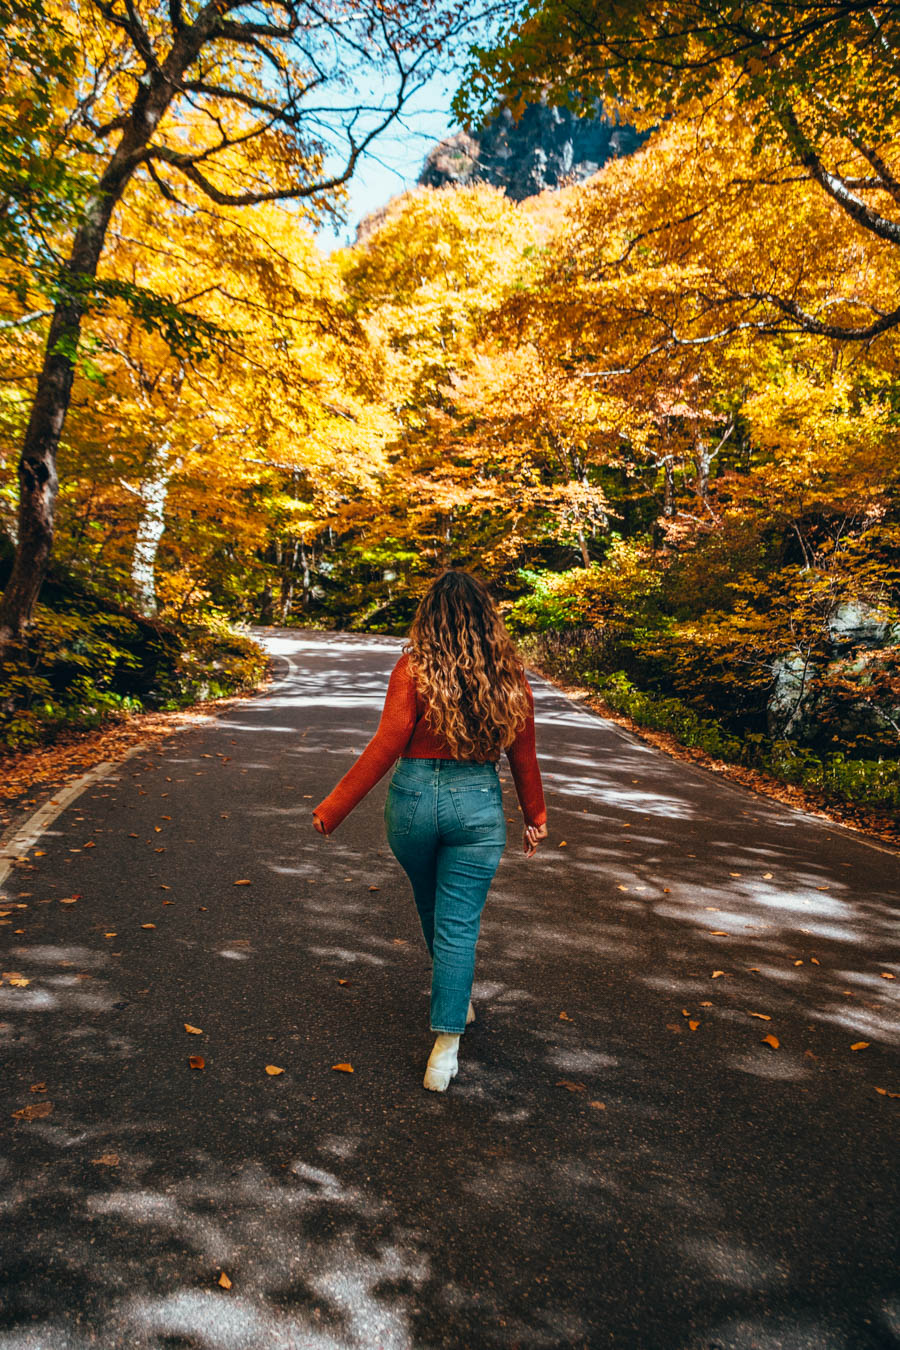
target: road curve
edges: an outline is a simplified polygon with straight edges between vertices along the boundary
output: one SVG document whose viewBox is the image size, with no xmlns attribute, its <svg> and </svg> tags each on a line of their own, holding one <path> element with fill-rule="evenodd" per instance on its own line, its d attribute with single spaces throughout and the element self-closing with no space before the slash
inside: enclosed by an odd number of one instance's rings
<svg viewBox="0 0 900 1350">
<path fill-rule="evenodd" d="M 443 1097 L 420 1087 L 428 1048 L 428 966 L 405 880 L 382 839 L 383 782 L 329 840 L 313 834 L 308 810 L 347 768 L 375 728 L 398 642 L 384 637 L 269 631 L 277 677 L 267 692 L 125 763 L 64 810 L 6 881 L 0 913 L 3 1153 L 0 1162 L 0 1350 L 594 1350 L 879 1350 L 900 1344 L 898 1261 L 898 854 L 667 757 L 534 680 L 551 838 L 534 861 L 521 857 L 512 782 L 505 781 L 511 841 L 484 914 L 474 995 L 479 1019 L 464 1039 L 459 1077 Z"/>
</svg>

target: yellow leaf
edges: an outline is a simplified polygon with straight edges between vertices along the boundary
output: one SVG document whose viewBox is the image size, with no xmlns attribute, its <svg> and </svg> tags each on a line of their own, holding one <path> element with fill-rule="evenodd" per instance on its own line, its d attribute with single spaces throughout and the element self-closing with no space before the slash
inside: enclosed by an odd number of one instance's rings
<svg viewBox="0 0 900 1350">
<path fill-rule="evenodd" d="M 793 963 L 795 967 L 801 966 L 803 964 L 803 960 L 802 959 L 798 959 L 793 961 Z"/>
<path fill-rule="evenodd" d="M 704 1007 L 711 1007 L 714 1005 L 709 1001 L 702 1001 L 699 1006 Z"/>
<path fill-rule="evenodd" d="M 870 1043 L 864 1041 L 861 1041 L 851 1044 L 850 1049 L 853 1051 L 859 1051 L 869 1047 Z"/>
<path fill-rule="evenodd" d="M 97 1158 L 91 1160 L 92 1165 L 113 1166 L 118 1166 L 119 1162 L 119 1156 L 115 1153 L 106 1153 Z"/>
<path fill-rule="evenodd" d="M 559 1020 L 572 1021 L 567 1012 L 563 1011 L 559 1013 Z"/>
<path fill-rule="evenodd" d="M 814 957 L 811 957 L 810 960 L 811 964 L 820 965 L 820 963 L 818 959 Z"/>
<path fill-rule="evenodd" d="M 47 1091 L 47 1086 L 45 1082 L 31 1084 L 29 1091 L 33 1093 L 43 1093 Z"/>
<path fill-rule="evenodd" d="M 623 892 L 627 892 L 628 888 L 627 886 L 618 883 L 617 888 L 618 889 Z"/>
<path fill-rule="evenodd" d="M 606 1110 L 606 1104 L 600 1101 L 590 1101 L 590 1107 L 600 1110 Z"/>
<path fill-rule="evenodd" d="M 339 985 L 345 985 L 349 982 L 346 978 L 342 978 L 337 981 Z"/>
<path fill-rule="evenodd" d="M 142 929 L 155 929 L 156 926 L 155 923 L 145 923 L 141 925 Z"/>
<path fill-rule="evenodd" d="M 748 1015 L 752 1017 L 768 1021 L 772 1019 L 770 1015 L 750 1011 Z"/>
<path fill-rule="evenodd" d="M 205 1058 L 198 1056 L 191 1056 L 189 1059 L 189 1065 L 191 1069 L 198 1070 L 203 1070 L 205 1067 Z"/>
<path fill-rule="evenodd" d="M 892 980 L 896 977 L 892 972 L 881 972 L 881 978 Z"/>
<path fill-rule="evenodd" d="M 30 983 L 30 979 L 19 976 L 11 976 L 9 980 L 10 985 L 16 987 L 27 987 Z"/>
<path fill-rule="evenodd" d="M 250 879 L 239 879 L 234 881 L 233 885 L 240 886 L 248 885 L 252 884 Z"/>
<path fill-rule="evenodd" d="M 689 1020 L 688 1024 L 691 1031 L 696 1031 L 700 1025 L 700 1022 L 696 1020 Z"/>
<path fill-rule="evenodd" d="M 780 1045 L 779 1039 L 772 1034 L 770 1034 L 762 1038 L 763 1042 L 769 1045 L 774 1049 L 778 1049 Z"/>
<path fill-rule="evenodd" d="M 331 1066 L 332 1070 L 350 1073 L 354 1072 L 352 1065 L 348 1063 L 339 1063 Z"/>
<path fill-rule="evenodd" d="M 28 1121 L 47 1117 L 53 1111 L 53 1103 L 49 1101 L 39 1101 L 11 1113 L 14 1118 L 22 1119 Z"/>
<path fill-rule="evenodd" d="M 284 1073 L 284 1069 L 281 1067 L 273 1065 L 265 1065 L 265 1073 L 270 1076 L 277 1076 Z"/>
<path fill-rule="evenodd" d="M 716 978 L 724 976 L 725 972 L 721 970 L 714 970 L 712 974 L 711 978 L 715 979 Z"/>
<path fill-rule="evenodd" d="M 196 1035 L 200 1035 L 204 1034 L 202 1030 L 185 1022 L 184 1027 L 186 1033 Z"/>
<path fill-rule="evenodd" d="M 558 845 L 559 848 L 567 847 L 567 841 L 563 840 Z"/>
<path fill-rule="evenodd" d="M 117 932 L 105 932 L 103 936 L 108 939 L 117 936 Z"/>
<path fill-rule="evenodd" d="M 880 1095 L 893 1099 L 900 1099 L 900 1092 L 891 1092 L 884 1088 L 880 1087 L 875 1087 L 875 1091 Z"/>
<path fill-rule="evenodd" d="M 555 1085 L 559 1087 L 562 1087 L 571 1092 L 576 1093 L 586 1092 L 586 1085 L 582 1083 L 569 1080 L 558 1080 Z"/>
<path fill-rule="evenodd" d="M 81 894 L 76 894 L 69 897 L 61 897 L 59 903 L 68 905 L 76 903 L 81 898 Z"/>
<path fill-rule="evenodd" d="M 224 1271 L 222 1271 L 218 1279 L 218 1284 L 223 1288 L 227 1290 L 232 1288 L 232 1281 Z"/>
<path fill-rule="evenodd" d="M 763 878 L 766 879 L 772 879 L 774 875 L 770 872 L 766 872 L 768 873 L 763 874 Z"/>
</svg>

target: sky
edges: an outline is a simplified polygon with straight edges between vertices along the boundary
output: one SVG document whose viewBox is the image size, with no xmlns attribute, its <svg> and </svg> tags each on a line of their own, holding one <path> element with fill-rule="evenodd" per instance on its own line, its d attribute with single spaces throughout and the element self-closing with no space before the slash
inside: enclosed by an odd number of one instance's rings
<svg viewBox="0 0 900 1350">
<path fill-rule="evenodd" d="M 459 71 L 454 69 L 445 76 L 435 76 L 411 99 L 402 118 L 381 137 L 376 140 L 348 186 L 349 199 L 346 225 L 329 224 L 317 232 L 316 238 L 323 251 L 330 252 L 353 242 L 357 224 L 362 218 L 397 194 L 414 185 L 426 154 L 433 144 L 454 129 L 450 103 L 458 83 Z"/>
</svg>

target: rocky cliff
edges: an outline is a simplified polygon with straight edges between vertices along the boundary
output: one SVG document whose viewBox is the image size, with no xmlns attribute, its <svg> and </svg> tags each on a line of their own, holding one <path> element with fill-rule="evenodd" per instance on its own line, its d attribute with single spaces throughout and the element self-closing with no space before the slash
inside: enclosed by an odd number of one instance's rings
<svg viewBox="0 0 900 1350">
<path fill-rule="evenodd" d="M 600 113 L 594 118 L 578 118 L 566 109 L 535 104 L 529 105 L 517 122 L 506 109 L 493 116 L 476 135 L 461 131 L 436 144 L 428 154 L 418 181 L 420 185 L 436 187 L 486 182 L 502 188 L 511 199 L 519 201 L 543 191 L 591 176 L 609 159 L 631 153 L 644 138 L 631 127 L 619 124 Z"/>
</svg>

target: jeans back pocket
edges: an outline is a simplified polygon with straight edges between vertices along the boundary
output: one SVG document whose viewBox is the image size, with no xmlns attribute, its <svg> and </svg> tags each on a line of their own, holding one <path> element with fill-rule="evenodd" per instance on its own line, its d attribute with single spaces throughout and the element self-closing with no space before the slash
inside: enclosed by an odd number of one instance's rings
<svg viewBox="0 0 900 1350">
<path fill-rule="evenodd" d="M 418 803 L 423 793 L 390 782 L 385 811 L 385 821 L 388 832 L 396 834 L 406 834 L 410 832 Z"/>
<path fill-rule="evenodd" d="M 506 827 L 499 784 L 486 785 L 482 783 L 451 789 L 450 793 L 461 827 L 468 831 L 488 831 Z"/>
</svg>

